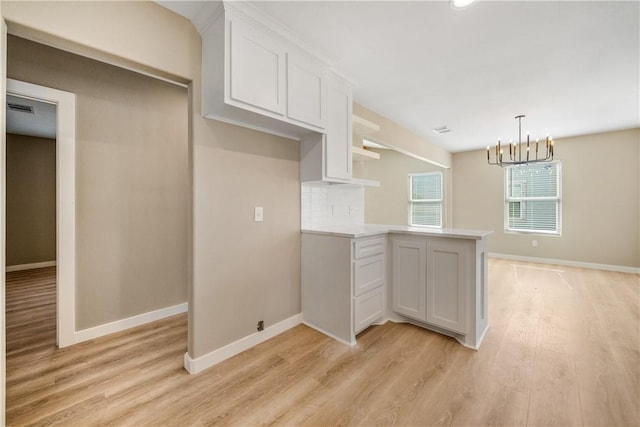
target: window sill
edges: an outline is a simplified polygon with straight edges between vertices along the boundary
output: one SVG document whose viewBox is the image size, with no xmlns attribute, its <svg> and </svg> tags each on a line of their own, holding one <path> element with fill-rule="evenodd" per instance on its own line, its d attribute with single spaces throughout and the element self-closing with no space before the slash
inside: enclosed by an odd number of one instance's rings
<svg viewBox="0 0 640 427">
<path fill-rule="evenodd" d="M 519 235 L 540 236 L 557 237 L 561 237 L 561 232 L 547 232 L 539 231 L 517 230 L 504 230 L 504 234 Z"/>
</svg>

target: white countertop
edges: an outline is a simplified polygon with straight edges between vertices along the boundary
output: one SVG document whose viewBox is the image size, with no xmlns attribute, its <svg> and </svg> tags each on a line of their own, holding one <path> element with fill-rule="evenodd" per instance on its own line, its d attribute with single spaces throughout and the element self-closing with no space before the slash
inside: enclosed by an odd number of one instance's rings
<svg viewBox="0 0 640 427">
<path fill-rule="evenodd" d="M 415 227 L 395 225 L 363 224 L 361 225 L 353 225 L 331 226 L 322 227 L 307 229 L 301 229 L 302 233 L 327 235 L 341 237 L 358 238 L 390 233 L 432 236 L 437 237 L 457 238 L 479 240 L 487 238 L 494 231 L 480 230 L 454 229 L 443 229 L 420 227 Z"/>
</svg>

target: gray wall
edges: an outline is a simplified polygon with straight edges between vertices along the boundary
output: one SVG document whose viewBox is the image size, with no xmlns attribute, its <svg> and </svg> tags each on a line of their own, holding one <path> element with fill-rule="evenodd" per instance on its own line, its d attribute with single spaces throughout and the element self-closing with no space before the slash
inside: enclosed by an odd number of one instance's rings
<svg viewBox="0 0 640 427">
<path fill-rule="evenodd" d="M 408 225 L 408 205 L 409 195 L 408 174 L 413 173 L 431 172 L 438 171 L 443 172 L 443 184 L 446 179 L 445 169 L 392 150 L 382 150 L 371 149 L 380 154 L 380 159 L 360 162 L 362 177 L 368 179 L 380 181 L 380 187 L 365 187 L 365 223 L 374 224 L 383 224 Z M 443 222 L 446 217 L 446 203 L 443 202 Z"/>
<path fill-rule="evenodd" d="M 76 289 L 76 329 L 83 329 L 181 303 L 187 301 L 188 225 L 188 95 L 186 89 L 102 63 L 11 36 L 8 41 L 8 77 L 76 93 L 76 142 L 77 146 L 76 207 L 77 264 Z"/>
<path fill-rule="evenodd" d="M 10 266 L 51 261 L 56 261 L 56 140 L 21 135 L 7 134 L 6 156 L 6 265 Z"/>
<path fill-rule="evenodd" d="M 562 162 L 562 236 L 551 236 L 504 233 L 504 169 L 486 164 L 486 150 L 456 153 L 453 158 L 453 222 L 455 228 L 489 229 L 496 231 L 489 239 L 489 251 L 496 253 L 631 267 L 640 267 L 640 212 L 639 207 L 640 185 L 640 129 L 627 130 L 562 139 L 556 141 L 555 158 Z M 538 247 L 532 247 L 532 239 L 538 240 Z"/>
</svg>

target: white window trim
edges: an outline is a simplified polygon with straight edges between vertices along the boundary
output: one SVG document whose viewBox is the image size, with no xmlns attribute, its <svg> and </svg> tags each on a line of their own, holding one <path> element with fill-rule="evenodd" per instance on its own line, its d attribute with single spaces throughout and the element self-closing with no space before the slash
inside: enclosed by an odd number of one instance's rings
<svg viewBox="0 0 640 427">
<path fill-rule="evenodd" d="M 409 197 L 408 208 L 408 224 L 412 227 L 417 227 L 437 229 L 441 229 L 443 226 L 443 218 L 444 188 L 444 177 L 442 171 L 433 171 L 435 172 L 413 173 L 408 174 L 408 193 Z M 435 175 L 440 174 L 440 199 L 418 199 L 414 200 L 412 197 L 413 194 L 412 189 L 412 177 L 421 176 Z M 412 217 L 412 207 L 413 203 L 419 203 L 422 202 L 435 202 L 439 203 L 440 211 L 440 225 L 431 225 L 413 224 Z"/>
<path fill-rule="evenodd" d="M 513 201 L 521 201 L 523 202 L 532 201 L 553 200 L 558 202 L 556 206 L 557 227 L 556 231 L 533 230 L 519 229 L 510 229 L 508 213 L 504 213 L 504 230 L 505 234 L 522 234 L 539 235 L 560 237 L 562 234 L 562 166 L 561 161 L 557 160 L 549 163 L 557 165 L 557 174 L 558 178 L 556 183 L 557 197 L 529 197 L 513 198 L 508 197 L 508 184 L 506 171 L 503 178 L 504 182 L 504 204 Z M 510 169 L 518 166 L 509 166 L 508 168 Z M 503 204 L 503 210 L 508 211 Z"/>
</svg>

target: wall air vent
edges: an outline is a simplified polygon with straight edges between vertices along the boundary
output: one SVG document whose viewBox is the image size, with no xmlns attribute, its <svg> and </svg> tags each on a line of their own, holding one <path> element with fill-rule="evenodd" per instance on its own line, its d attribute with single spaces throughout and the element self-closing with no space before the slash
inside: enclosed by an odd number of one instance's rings
<svg viewBox="0 0 640 427">
<path fill-rule="evenodd" d="M 432 129 L 433 131 L 434 132 L 439 135 L 451 132 L 451 130 L 446 126 L 441 127 Z"/>
<path fill-rule="evenodd" d="M 13 111 L 25 113 L 34 114 L 34 108 L 33 106 L 7 102 L 7 104 L 8 110 Z"/>
</svg>

